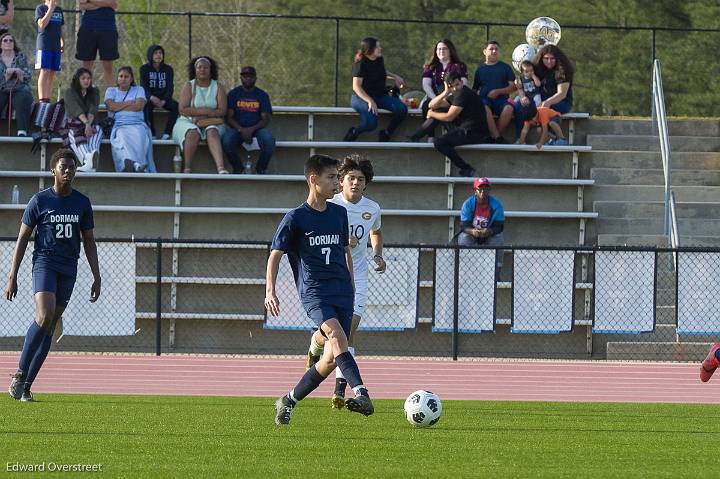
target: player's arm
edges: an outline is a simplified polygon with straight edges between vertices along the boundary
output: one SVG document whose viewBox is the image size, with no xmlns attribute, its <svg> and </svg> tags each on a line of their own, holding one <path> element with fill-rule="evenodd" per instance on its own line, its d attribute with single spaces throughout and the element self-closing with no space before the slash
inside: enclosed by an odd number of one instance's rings
<svg viewBox="0 0 720 479">
<path fill-rule="evenodd" d="M 93 283 L 91 287 L 91 291 L 90 302 L 96 302 L 100 295 L 101 289 L 101 278 L 98 259 L 96 241 L 95 243 L 94 234 L 92 229 L 91 229 L 81 231 L 83 242 L 83 248 L 93 276 Z"/>
<path fill-rule="evenodd" d="M 11 269 L 5 290 L 5 298 L 11 302 L 17 294 L 17 277 L 20 265 L 24 256 L 30 236 L 31 236 L 33 229 L 22 222 L 12 259 Z"/>
<path fill-rule="evenodd" d="M 548 125 L 546 124 L 541 124 L 541 132 L 540 137 L 536 146 L 540 150 L 545 143 L 546 143 L 549 138 Z"/>
<path fill-rule="evenodd" d="M 348 269 L 350 274 L 351 282 L 353 285 L 353 289 L 355 289 L 354 282 L 353 262 L 349 246 L 345 246 L 344 249 L 345 258 Z"/>
<path fill-rule="evenodd" d="M 383 273 L 386 269 L 386 264 L 384 259 L 382 255 L 383 251 L 383 243 L 382 234 L 381 230 L 371 230 L 370 235 L 370 239 L 371 245 L 373 252 L 373 260 L 376 264 L 375 269 L 378 273 Z"/>
<path fill-rule="evenodd" d="M 464 108 L 458 106 L 452 105 L 447 112 L 442 112 L 431 110 L 428 113 L 427 117 L 432 118 L 444 122 L 451 122 L 455 120 L 459 115 Z"/>
<path fill-rule="evenodd" d="M 279 264 L 284 252 L 280 250 L 272 250 L 269 256 L 268 261 L 266 275 L 266 296 L 264 302 L 265 307 L 272 316 L 278 316 L 280 303 L 275 292 L 275 287 L 279 268 Z"/>
</svg>

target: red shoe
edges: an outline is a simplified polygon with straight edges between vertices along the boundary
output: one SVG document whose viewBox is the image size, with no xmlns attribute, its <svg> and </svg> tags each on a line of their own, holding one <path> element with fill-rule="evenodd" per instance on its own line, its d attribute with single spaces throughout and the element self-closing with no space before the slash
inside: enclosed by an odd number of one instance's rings
<svg viewBox="0 0 720 479">
<path fill-rule="evenodd" d="M 707 356 L 701 365 L 700 374 L 700 378 L 702 382 L 707 382 L 711 378 L 713 374 L 720 364 L 716 356 L 716 352 L 720 349 L 720 342 L 713 344 Z"/>
</svg>

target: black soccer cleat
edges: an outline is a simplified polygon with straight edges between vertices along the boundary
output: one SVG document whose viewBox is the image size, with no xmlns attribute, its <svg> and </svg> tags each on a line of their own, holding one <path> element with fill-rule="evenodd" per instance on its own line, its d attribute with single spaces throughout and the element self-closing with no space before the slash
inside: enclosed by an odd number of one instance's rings
<svg viewBox="0 0 720 479">
<path fill-rule="evenodd" d="M 290 422 L 293 410 L 295 406 L 290 401 L 287 396 L 283 396 L 277 399 L 275 404 L 276 410 L 276 414 L 275 423 L 278 425 L 288 425 Z"/>
<path fill-rule="evenodd" d="M 358 394 L 354 398 L 350 398 L 345 400 L 345 407 L 350 411 L 359 413 L 365 416 L 371 416 L 374 412 L 374 407 L 372 402 L 368 395 Z"/>
</svg>

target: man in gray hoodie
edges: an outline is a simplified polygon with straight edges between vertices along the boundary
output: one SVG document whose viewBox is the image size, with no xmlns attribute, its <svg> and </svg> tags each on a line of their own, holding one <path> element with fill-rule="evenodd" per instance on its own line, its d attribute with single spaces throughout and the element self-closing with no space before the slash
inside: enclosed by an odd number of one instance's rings
<svg viewBox="0 0 720 479">
<path fill-rule="evenodd" d="M 151 45 L 147 51 L 148 62 L 140 67 L 140 77 L 141 85 L 145 91 L 147 101 L 144 108 L 145 120 L 152 132 L 152 136 L 157 135 L 154 126 L 153 110 L 157 108 L 165 109 L 169 112 L 166 125 L 161 139 L 165 140 L 171 138 L 173 128 L 178 116 L 178 103 L 172 99 L 174 88 L 174 72 L 172 67 L 164 62 L 165 51 L 161 45 Z"/>
</svg>

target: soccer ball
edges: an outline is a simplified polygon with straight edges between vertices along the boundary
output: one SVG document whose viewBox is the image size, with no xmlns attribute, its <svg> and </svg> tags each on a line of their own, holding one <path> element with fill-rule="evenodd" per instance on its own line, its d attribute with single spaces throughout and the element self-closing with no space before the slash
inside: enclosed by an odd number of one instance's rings
<svg viewBox="0 0 720 479">
<path fill-rule="evenodd" d="M 410 424 L 416 427 L 428 427 L 433 425 L 438 422 L 442 413 L 442 404 L 440 398 L 435 394 L 429 391 L 423 390 L 418 390 L 409 395 L 404 404 L 405 417 Z"/>
<path fill-rule="evenodd" d="M 549 17 L 538 17 L 531 21 L 526 28 L 526 37 L 527 43 L 534 47 L 536 50 L 546 44 L 558 45 L 561 37 L 561 29 L 559 24 L 553 19 Z"/>
<path fill-rule="evenodd" d="M 512 54 L 512 62 L 515 69 L 520 73 L 520 65 L 523 61 L 527 60 L 532 61 L 535 54 L 535 49 L 530 44 L 525 43 L 517 46 L 514 50 Z"/>
</svg>

